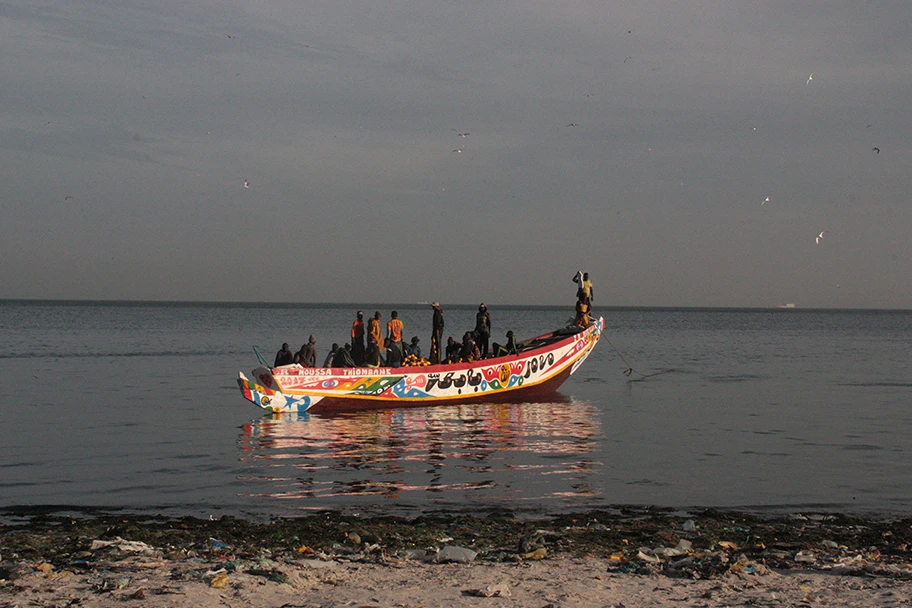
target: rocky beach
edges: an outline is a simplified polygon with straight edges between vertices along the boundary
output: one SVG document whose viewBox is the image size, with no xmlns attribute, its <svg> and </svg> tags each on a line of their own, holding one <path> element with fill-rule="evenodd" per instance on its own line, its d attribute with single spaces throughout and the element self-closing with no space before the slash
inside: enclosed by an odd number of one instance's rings
<svg viewBox="0 0 912 608">
<path fill-rule="evenodd" d="M 528 606 L 533 608 L 584 606 L 906 606 L 912 599 L 912 520 L 808 512 L 771 515 L 709 510 L 687 512 L 634 507 L 548 517 L 518 518 L 509 512 L 479 514 L 441 513 L 412 518 L 366 517 L 330 512 L 260 522 L 224 516 L 216 519 L 174 518 L 111 512 L 7 512 L 0 533 L 0 606 L 295 606 L 318 607 L 367 606 Z"/>
</svg>

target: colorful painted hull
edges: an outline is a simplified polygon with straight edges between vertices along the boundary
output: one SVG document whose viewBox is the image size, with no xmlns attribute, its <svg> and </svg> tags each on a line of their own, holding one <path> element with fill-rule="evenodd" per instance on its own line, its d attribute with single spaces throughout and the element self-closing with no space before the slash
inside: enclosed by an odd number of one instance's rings
<svg viewBox="0 0 912 608">
<path fill-rule="evenodd" d="M 566 328 L 519 343 L 520 354 L 487 359 L 471 363 L 436 365 L 426 367 L 372 368 L 307 368 L 296 364 L 273 368 L 262 366 L 252 371 L 252 380 L 239 372 L 238 384 L 244 397 L 255 404 L 276 413 L 292 412 L 369 409 L 467 403 L 514 401 L 535 401 L 553 394 L 582 363 L 596 345 L 604 326 L 603 319 L 599 318 L 587 327 L 576 331 Z"/>
</svg>

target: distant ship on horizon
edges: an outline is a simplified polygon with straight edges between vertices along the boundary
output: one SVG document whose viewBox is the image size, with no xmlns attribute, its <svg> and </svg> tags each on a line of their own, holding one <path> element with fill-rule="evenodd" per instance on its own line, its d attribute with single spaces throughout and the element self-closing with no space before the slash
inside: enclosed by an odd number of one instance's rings
<svg viewBox="0 0 912 608">
<path fill-rule="evenodd" d="M 796 308 L 796 305 L 793 303 L 785 303 L 787 304 L 782 304 L 777 307 L 780 308 L 788 308 L 786 309 Z"/>
</svg>

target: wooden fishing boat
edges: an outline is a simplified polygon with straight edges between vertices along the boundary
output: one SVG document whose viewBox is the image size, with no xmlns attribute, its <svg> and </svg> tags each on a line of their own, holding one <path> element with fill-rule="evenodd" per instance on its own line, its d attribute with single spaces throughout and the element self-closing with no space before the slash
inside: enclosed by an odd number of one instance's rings
<svg viewBox="0 0 912 608">
<path fill-rule="evenodd" d="M 294 364 L 273 368 L 263 365 L 253 370 L 251 379 L 239 372 L 238 383 L 244 397 L 258 406 L 276 413 L 315 411 L 343 411 L 380 408 L 511 401 L 520 402 L 536 401 L 553 394 L 583 362 L 595 346 L 605 325 L 600 317 L 585 328 L 571 326 L 517 343 L 517 354 L 479 360 L 474 362 L 410 367 L 309 368 Z"/>
</svg>

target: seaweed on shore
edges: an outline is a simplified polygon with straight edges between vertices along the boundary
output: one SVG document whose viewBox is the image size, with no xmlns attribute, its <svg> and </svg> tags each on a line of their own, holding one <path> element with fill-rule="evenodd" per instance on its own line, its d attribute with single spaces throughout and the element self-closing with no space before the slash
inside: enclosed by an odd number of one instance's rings
<svg viewBox="0 0 912 608">
<path fill-rule="evenodd" d="M 9 578 L 15 564 L 48 564 L 57 569 L 92 569 L 105 547 L 120 541 L 155 548 L 164 558 L 175 560 L 194 558 L 225 563 L 259 559 L 289 562 L 309 555 L 321 558 L 384 562 L 409 552 L 434 551 L 449 545 L 472 550 L 480 561 L 509 561 L 560 556 L 604 560 L 609 570 L 634 573 L 662 572 L 671 576 L 708 577 L 737 568 L 815 569 L 867 574 L 890 567 L 890 576 L 912 576 L 912 519 L 861 518 L 834 514 L 801 514 L 770 516 L 715 510 L 688 513 L 656 508 L 624 508 L 521 520 L 506 512 L 475 515 L 440 513 L 411 518 L 391 517 L 360 517 L 333 511 L 261 522 L 226 516 L 212 520 L 114 513 L 63 515 L 52 511 L 33 513 L 18 523 L 0 525 L 0 579 Z"/>
</svg>

